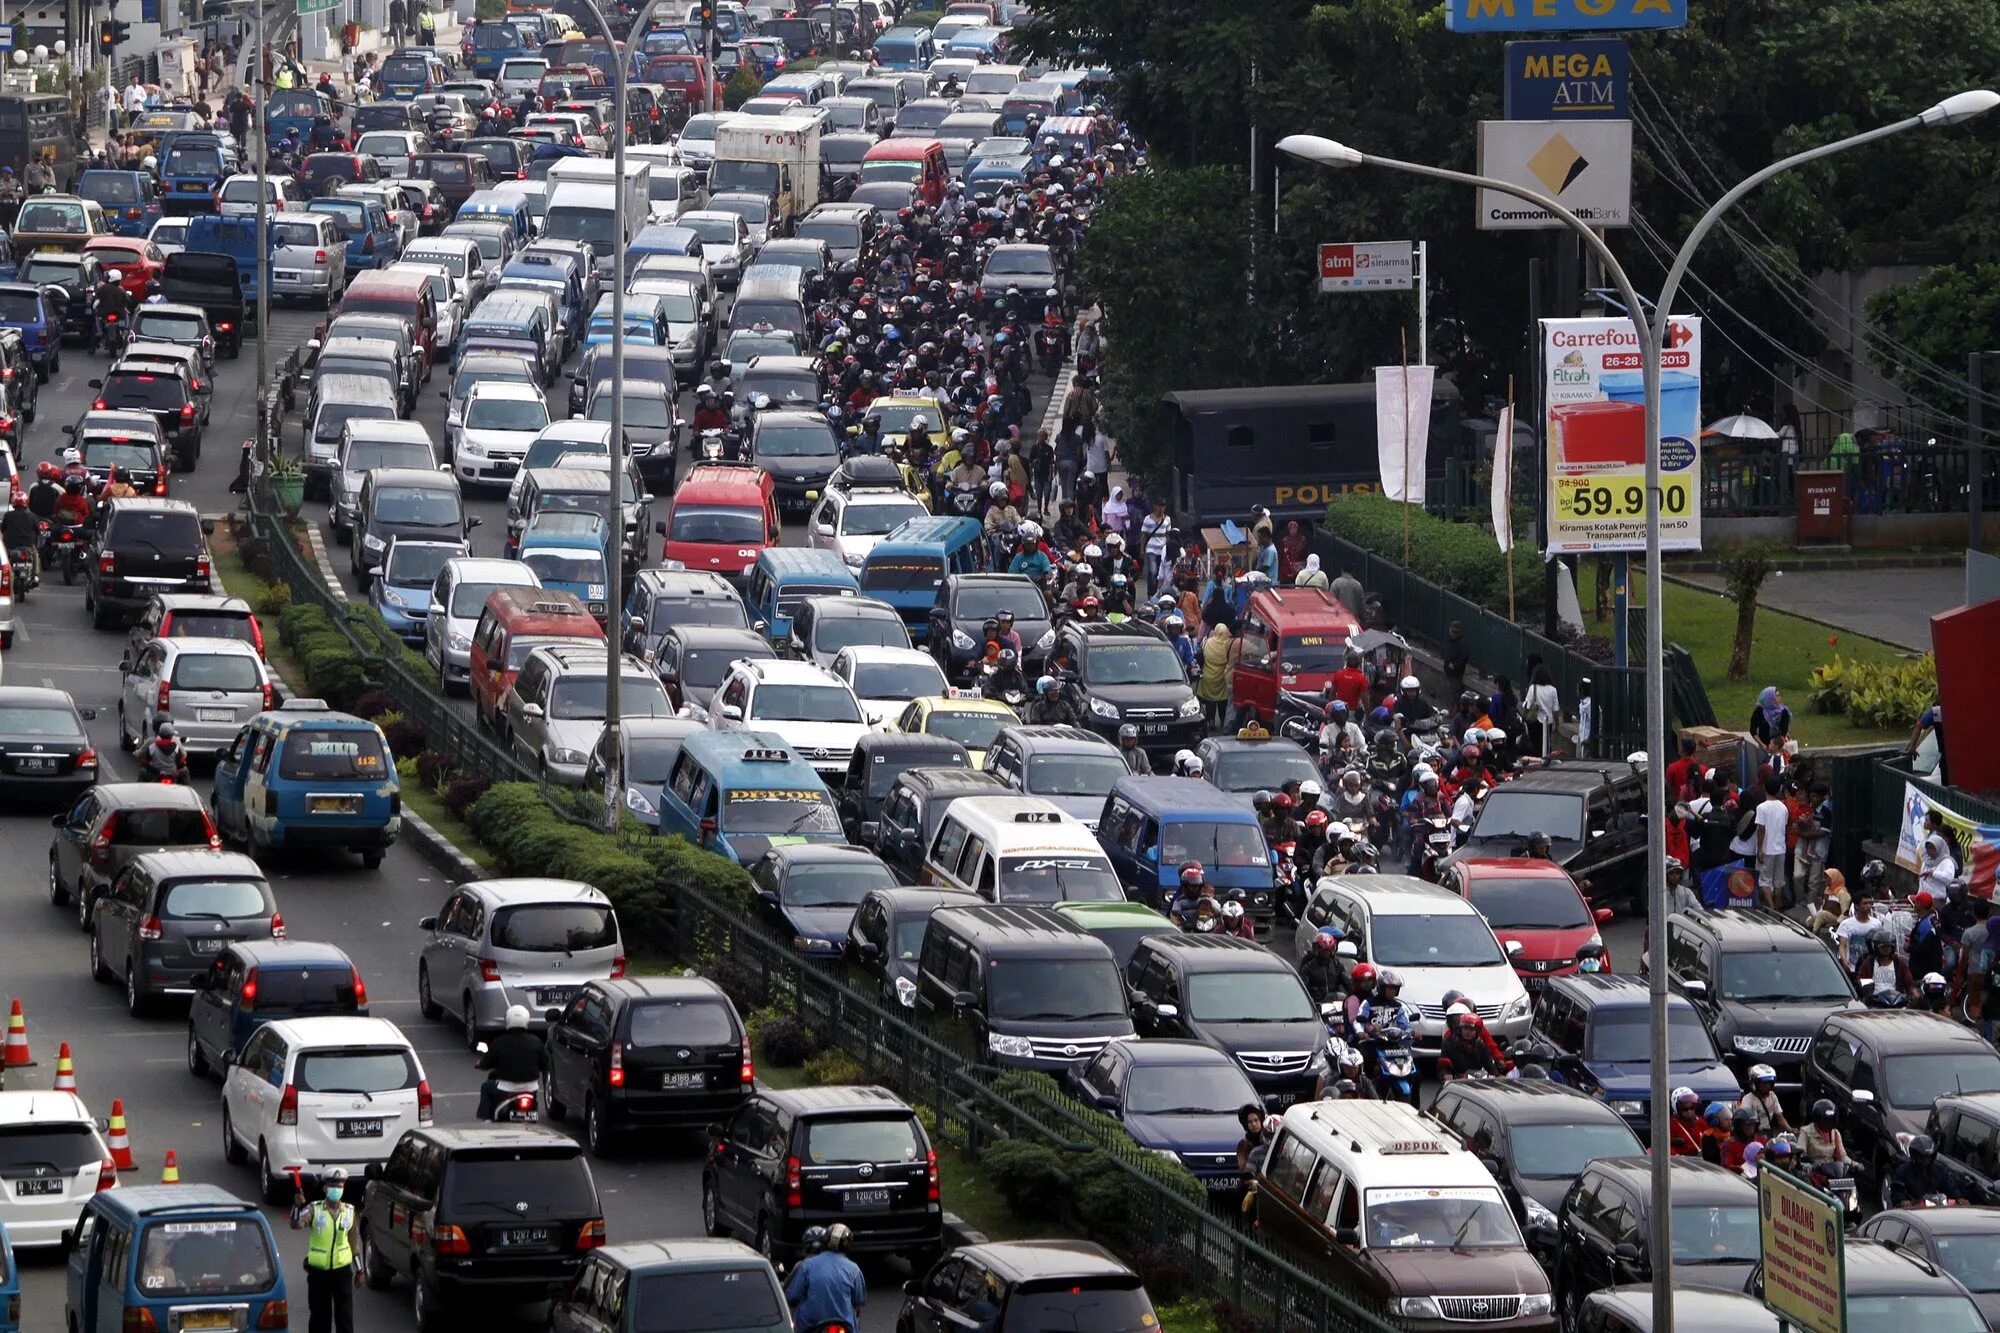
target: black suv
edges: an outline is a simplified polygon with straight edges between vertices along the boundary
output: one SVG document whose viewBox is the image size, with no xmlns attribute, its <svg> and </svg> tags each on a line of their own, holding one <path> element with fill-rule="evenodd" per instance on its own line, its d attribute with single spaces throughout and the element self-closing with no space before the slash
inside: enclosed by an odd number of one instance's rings
<svg viewBox="0 0 2000 1333">
<path fill-rule="evenodd" d="M 1908 1322 L 1916 1309 L 1923 1312 L 1922 1325 L 1925 1330 L 1961 1329 L 1970 1330 L 1988 1327 L 1966 1287 L 1947 1271 L 1910 1249 L 1889 1245 L 1877 1240 L 1848 1237 L 1842 1247 L 1842 1271 L 1846 1326 L 1850 1329 L 1891 1329 Z M 1762 1299 L 1764 1290 L 1762 1265 L 1754 1269 L 1744 1290 L 1753 1298 Z"/>
<path fill-rule="evenodd" d="M 1813 1038 L 1828 1014 L 1860 1007 L 1847 973 L 1815 936 L 1784 915 L 1760 908 L 1673 915 L 1669 918 L 1667 958 L 1670 984 L 1697 1009 L 1732 1071 L 1747 1086 L 1749 1069 L 1760 1062 L 1777 1070 L 1779 1091 L 1788 1096 L 1798 1091 L 1801 1067 Z"/>
<path fill-rule="evenodd" d="M 1571 1184 L 1587 1165 L 1598 1158 L 1642 1155 L 1643 1146 L 1623 1119 L 1599 1099 L 1551 1080 L 1467 1079 L 1443 1084 L 1430 1113 L 1488 1164 L 1514 1212 L 1531 1252 L 1547 1271 L 1554 1272 L 1557 1212 Z"/>
<path fill-rule="evenodd" d="M 806 1228 L 842 1221 L 853 1231 L 850 1254 L 902 1254 L 918 1269 L 932 1262 L 943 1245 L 942 1211 L 936 1153 L 917 1114 L 895 1094 L 882 1088 L 849 1086 L 760 1091 L 727 1122 L 709 1127 L 710 1154 L 703 1170 L 701 1204 L 704 1229 L 711 1236 L 745 1238 L 780 1267 L 797 1255 Z"/>
<path fill-rule="evenodd" d="M 879 814 L 899 775 L 914 767 L 923 766 L 971 770 L 970 754 L 963 744 L 948 737 L 923 733 L 873 732 L 863 736 L 853 751 L 847 776 L 836 796 L 843 826 L 850 841 L 860 843 L 863 826 L 879 826 Z"/>
<path fill-rule="evenodd" d="M 622 1131 L 641 1126 L 699 1126 L 731 1113 L 751 1092 L 753 1069 L 745 1027 L 731 1002 L 713 982 L 698 977 L 633 977 L 590 981 L 565 1008 L 547 1011 L 541 1102 L 552 1123 L 560 1121 L 572 1107 L 581 1114 L 590 1151 L 603 1155 Z"/>
<path fill-rule="evenodd" d="M 1102 1248 L 1086 1241 L 1030 1240 L 981 1244 L 958 1249 L 927 1272 L 906 1283 L 896 1328 L 917 1333 L 975 1328 L 996 1333 L 1036 1333 L 1043 1329 L 1072 1328 L 1121 1333 L 1160 1327 L 1153 1303 L 1137 1275 Z"/>
<path fill-rule="evenodd" d="M 1925 1130 L 1937 1148 L 1937 1167 L 1948 1181 L 1945 1195 L 1975 1205 L 2000 1205 L 2000 1092 L 1944 1096 L 1932 1108 Z"/>
<path fill-rule="evenodd" d="M 586 1254 L 604 1242 L 603 1208 L 581 1144 L 545 1126 L 489 1126 L 415 1128 L 402 1135 L 386 1163 L 368 1163 L 359 1211 L 360 1252 L 357 1258 L 370 1288 L 383 1290 L 399 1275 L 413 1281 L 415 1324 L 420 1333 L 461 1326 L 448 1311 L 460 1302 L 519 1303 L 544 1300 L 568 1290 Z"/>
<path fill-rule="evenodd" d="M 1594 1291 L 1617 1285 L 1652 1281 L 1652 1264 L 1648 1249 L 1651 1203 L 1651 1159 L 1636 1155 L 1598 1159 L 1585 1167 L 1564 1197 L 1559 1210 L 1557 1256 L 1552 1281 L 1565 1327 L 1573 1327 L 1583 1300 Z M 1675 1259 L 1671 1279 L 1675 1288 L 1741 1291 L 1761 1252 L 1758 1187 L 1737 1173 L 1695 1157 L 1676 1157 L 1671 1161 Z"/>
<path fill-rule="evenodd" d="M 908 884 L 922 880 L 924 858 L 948 807 L 959 798 L 1007 794 L 1009 789 L 998 779 L 977 770 L 946 767 L 905 768 L 880 804 L 878 821 L 861 823 L 858 842 L 871 848 Z"/>
<path fill-rule="evenodd" d="M 1135 1026 L 1142 1037 L 1184 1037 L 1201 1041 L 1236 1058 L 1260 1093 L 1280 1108 L 1312 1098 L 1320 1077 L 1327 1072 L 1323 1026 L 1298 974 L 1288 963 L 1262 946 L 1240 938 L 1168 932 L 1141 938 L 1127 967 Z"/>
<path fill-rule="evenodd" d="M 1013 612 L 1015 630 L 1021 641 L 1022 669 L 1031 679 L 1042 672 L 1054 642 L 1047 605 L 1038 587 L 1026 575 L 992 573 L 947 576 L 930 611 L 927 645 L 949 679 L 963 680 L 984 651 L 983 625 L 1004 609 Z"/>
<path fill-rule="evenodd" d="M 212 591 L 210 554 L 204 538 L 213 521 L 201 518 L 191 503 L 179 500 L 139 497 L 110 500 L 104 507 L 93 559 L 88 562 L 84 605 L 97 629 L 111 628 L 114 616 L 132 616 L 145 610 L 155 595 L 166 593 L 207 593 Z"/>
<path fill-rule="evenodd" d="M 1117 747 L 1098 733 L 1071 726 L 1026 725 L 1004 727 L 989 748 L 983 770 L 1019 791 L 1046 799 L 1095 832 L 1111 788 L 1129 772 Z"/>
<path fill-rule="evenodd" d="M 1205 730 L 1201 704 L 1194 694 L 1178 656 L 1162 634 L 1140 622 L 1071 622 L 1059 628 L 1050 657 L 1064 693 L 1087 728 L 1113 738 L 1125 722 L 1137 726 L 1140 743 L 1157 762 L 1177 749 L 1199 745 Z"/>
<path fill-rule="evenodd" d="M 1647 843 L 1644 777 L 1623 761 L 1568 761 L 1520 776 L 1492 790 L 1467 838 L 1450 862 L 1523 856 L 1529 835 L 1540 832 L 1551 840 L 1552 859 L 1566 870 L 1587 896 L 1601 903 L 1623 894 L 1630 904 L 1643 904 L 1644 858 Z"/>
<path fill-rule="evenodd" d="M 25 424 L 36 420 L 40 382 L 26 348 L 25 338 L 20 328 L 0 328 L 0 442 L 18 449 L 25 430 Z"/>
<path fill-rule="evenodd" d="M 947 888 L 903 887 L 871 891 L 853 915 L 842 950 L 850 965 L 875 981 L 883 1001 L 914 1008 L 918 959 L 931 913 L 940 907 L 973 905 L 983 900 L 960 890 Z"/>
<path fill-rule="evenodd" d="M 158 423 L 161 435 L 172 454 L 175 471 L 192 470 L 198 463 L 202 439 L 198 393 L 185 371 L 152 364 L 128 367 L 121 363 L 113 365 L 103 378 L 87 381 L 97 393 L 92 405 L 94 410 L 125 409 L 150 413 Z"/>
<path fill-rule="evenodd" d="M 1825 1020 L 1813 1042 L 1802 1070 L 1801 1103 L 1808 1107 L 1822 1097 L 1834 1102 L 1846 1149 L 1864 1183 L 1886 1205 L 1887 1181 L 1904 1157 L 1908 1137 L 1925 1132 L 1933 1106 L 1946 1095 L 2000 1091 L 2000 1054 L 1976 1032 L 1942 1015 L 1909 1010 L 1856 1009 L 1833 1014 Z"/>
</svg>

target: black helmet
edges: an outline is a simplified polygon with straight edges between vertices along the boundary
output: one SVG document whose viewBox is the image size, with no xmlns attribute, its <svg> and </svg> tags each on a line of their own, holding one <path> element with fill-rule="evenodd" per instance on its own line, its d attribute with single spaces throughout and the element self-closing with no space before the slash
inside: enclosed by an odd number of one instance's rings
<svg viewBox="0 0 2000 1333">
<path fill-rule="evenodd" d="M 1930 1135 L 1918 1134 L 1909 1141 L 1908 1148 L 1909 1156 L 1913 1162 L 1928 1162 L 1936 1157 L 1936 1146 Z"/>
<path fill-rule="evenodd" d="M 1886 947 L 1890 953 L 1894 953 L 1897 945 L 1897 941 L 1894 931 L 1887 927 L 1881 927 L 1871 933 L 1869 939 L 1870 948 L 1879 951 Z"/>
<path fill-rule="evenodd" d="M 1731 1114 L 1731 1122 L 1733 1128 L 1747 1125 L 1754 1128 L 1758 1122 L 1758 1114 L 1755 1109 L 1738 1105 Z"/>
<path fill-rule="evenodd" d="M 1815 1102 L 1811 1108 L 1811 1118 L 1817 1124 L 1823 1126 L 1831 1126 L 1837 1118 L 1837 1109 L 1831 1099 L 1821 1098 Z"/>
<path fill-rule="evenodd" d="M 1343 1078 L 1336 1081 L 1332 1087 L 1333 1099 L 1337 1100 L 1353 1098 L 1358 1094 L 1358 1085 L 1354 1079 Z"/>
<path fill-rule="evenodd" d="M 1880 886 L 1887 878 L 1887 868 L 1883 861 L 1877 858 L 1868 861 L 1860 872 L 1863 883 L 1872 886 Z"/>
</svg>

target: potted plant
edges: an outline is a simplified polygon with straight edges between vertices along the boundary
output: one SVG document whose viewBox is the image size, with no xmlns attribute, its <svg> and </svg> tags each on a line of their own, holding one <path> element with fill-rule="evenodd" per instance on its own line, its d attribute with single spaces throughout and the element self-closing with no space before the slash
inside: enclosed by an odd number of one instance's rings
<svg viewBox="0 0 2000 1333">
<path fill-rule="evenodd" d="M 296 517 L 302 505 L 306 478 L 302 462 L 297 457 L 278 453 L 273 455 L 268 471 L 274 496 L 288 517 Z"/>
</svg>

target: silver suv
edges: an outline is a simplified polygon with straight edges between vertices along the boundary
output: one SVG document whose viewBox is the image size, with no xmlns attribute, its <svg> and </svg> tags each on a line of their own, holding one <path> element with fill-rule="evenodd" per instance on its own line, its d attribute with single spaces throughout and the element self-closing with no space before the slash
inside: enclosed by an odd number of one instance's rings
<svg viewBox="0 0 2000 1333">
<path fill-rule="evenodd" d="M 605 721 L 609 655 L 602 644 L 546 645 L 532 650 L 502 702 L 501 732 L 515 755 L 547 780 L 578 786 Z M 622 717 L 671 716 L 675 712 L 659 680 L 638 658 L 623 654 L 620 697 Z"/>
<path fill-rule="evenodd" d="M 547 1009 L 567 1006 L 585 982 L 623 976 L 626 962 L 618 922 L 607 896 L 589 884 L 561 879 L 521 878 L 466 882 L 453 891 L 437 915 L 423 918 L 418 925 L 428 933 L 419 953 L 418 1002 L 424 1017 L 435 1019 L 449 1011 L 463 1026 L 469 1047 L 503 1027 L 507 1007 L 520 1003 L 529 1009 L 532 1027 L 543 1027 Z"/>
</svg>

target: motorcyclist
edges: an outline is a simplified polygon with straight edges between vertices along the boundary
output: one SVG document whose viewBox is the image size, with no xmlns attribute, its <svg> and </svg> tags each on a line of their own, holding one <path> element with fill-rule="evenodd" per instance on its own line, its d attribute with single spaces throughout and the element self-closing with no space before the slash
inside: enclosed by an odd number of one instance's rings
<svg viewBox="0 0 2000 1333">
<path fill-rule="evenodd" d="M 1672 1092 L 1673 1115 L 1669 1123 L 1671 1155 L 1697 1157 L 1701 1155 L 1704 1130 L 1701 1114 L 1703 1104 L 1698 1094 L 1688 1087 L 1677 1087 Z"/>
<path fill-rule="evenodd" d="M 1721 1144 L 1721 1165 L 1730 1171 L 1740 1173 L 1745 1163 L 1747 1149 L 1762 1142 L 1757 1130 L 1757 1111 L 1739 1104 L 1729 1115 L 1729 1137 Z"/>
<path fill-rule="evenodd" d="M 1356 963 L 1348 972 L 1348 992 L 1342 1002 L 1344 1028 L 1349 1041 L 1359 1041 L 1368 1002 L 1373 998 L 1377 982 L 1377 969 L 1372 963 Z"/>
<path fill-rule="evenodd" d="M 1914 997 L 1913 1007 L 1932 1013 L 1947 1013 L 1951 1007 L 1951 990 L 1949 981 L 1940 972 L 1932 971 L 1924 974 Z"/>
<path fill-rule="evenodd" d="M 1121 725 L 1118 734 L 1118 745 L 1121 757 L 1129 772 L 1137 775 L 1148 776 L 1153 772 L 1150 760 L 1145 750 L 1140 746 L 1138 729 L 1135 724 L 1126 723 Z"/>
<path fill-rule="evenodd" d="M 992 672 L 982 676 L 981 691 L 985 698 L 1011 704 L 1010 695 L 1015 695 L 1025 702 L 1029 694 L 1029 685 L 1020 668 L 1018 654 L 1012 647 L 1001 647 Z"/>
<path fill-rule="evenodd" d="M 697 387 L 697 404 L 692 423 L 692 428 L 697 437 L 705 430 L 727 430 L 730 424 L 728 413 L 720 403 L 711 384 L 703 383 Z"/>
<path fill-rule="evenodd" d="M 91 515 L 91 504 L 84 477 L 69 477 L 64 483 L 62 495 L 58 501 L 54 518 L 59 525 L 82 527 L 88 525 Z"/>
<path fill-rule="evenodd" d="M 1036 681 L 1036 696 L 1025 711 L 1025 721 L 1031 725 L 1080 725 L 1080 720 L 1073 705 L 1061 694 L 1058 681 L 1052 676 L 1044 675 Z"/>
<path fill-rule="evenodd" d="M 28 509 L 39 519 L 54 520 L 63 492 L 59 479 L 59 471 L 54 464 L 46 461 L 37 465 L 37 480 L 27 493 Z"/>
<path fill-rule="evenodd" d="M 1500 1072 L 1495 1066 L 1487 1042 L 1477 1028 L 1477 1015 L 1470 1006 L 1461 1002 L 1449 1005 L 1446 1012 L 1447 1030 L 1442 1040 L 1438 1060 L 1440 1077 L 1461 1078 L 1481 1073 L 1494 1074 Z"/>
<path fill-rule="evenodd" d="M 38 580 L 41 572 L 39 544 L 39 520 L 30 507 L 28 493 L 15 491 L 5 515 L 0 517 L 0 541 L 11 558 L 19 558 L 30 563 L 32 578 Z"/>
<path fill-rule="evenodd" d="M 1755 1113 L 1758 1132 L 1763 1135 L 1788 1132 L 1791 1128 L 1783 1113 L 1776 1090 L 1776 1071 L 1771 1065 L 1759 1063 L 1749 1070 L 1749 1088 L 1739 1101 L 1739 1106 Z"/>
<path fill-rule="evenodd" d="M 1364 1055 L 1351 1044 L 1342 1041 L 1335 1043 L 1329 1072 L 1321 1076 L 1315 1091 L 1315 1098 L 1379 1100 L 1380 1096 L 1372 1081 L 1367 1077 Z M 1341 1085 L 1349 1085 L 1355 1090 L 1348 1092 Z"/>
<path fill-rule="evenodd" d="M 1856 981 L 1873 981 L 1870 1004 L 1892 1007 L 1906 1000 L 1914 988 L 1908 965 L 1896 954 L 1897 940 L 1893 927 L 1884 925 L 1877 928 L 1869 937 L 1869 954 L 1856 968 Z"/>
<path fill-rule="evenodd" d="M 1928 1134 L 1918 1134 L 1909 1141 L 1907 1159 L 1892 1172 L 1888 1184 L 1888 1202 L 1891 1207 L 1916 1206 L 1932 1195 L 1949 1195 L 1948 1184 L 1942 1172 L 1937 1169 L 1937 1152 L 1935 1143 Z"/>
<path fill-rule="evenodd" d="M 1400 681 L 1398 695 L 1391 709 L 1400 734 L 1407 734 L 1408 730 L 1417 724 L 1433 720 L 1434 712 L 1430 704 L 1422 698 L 1420 681 L 1414 676 L 1405 676 Z"/>
<path fill-rule="evenodd" d="M 185 783 L 189 771 L 186 754 L 178 739 L 177 729 L 171 720 L 163 717 L 157 722 L 153 744 L 145 749 L 140 756 L 141 781 L 171 781 Z"/>
<path fill-rule="evenodd" d="M 511 1005 L 506 1012 L 504 1030 L 496 1036 L 476 1062 L 476 1068 L 490 1071 L 489 1076 L 482 1086 L 475 1118 L 482 1121 L 493 1119 L 503 1098 L 499 1083 L 527 1084 L 535 1082 L 540 1076 L 543 1050 L 543 1040 L 529 1028 L 530 1016 L 526 1006 Z"/>
<path fill-rule="evenodd" d="M 1841 1162 L 1848 1161 L 1843 1139 L 1837 1127 L 1837 1109 L 1831 1099 L 1821 1098 L 1814 1103 L 1810 1110 L 1811 1122 L 1799 1133 L 1800 1148 L 1808 1163 Z"/>
<path fill-rule="evenodd" d="M 1203 901 L 1214 902 L 1214 889 L 1206 881 L 1204 868 L 1198 861 L 1188 861 L 1181 866 L 1178 891 L 1169 908 L 1168 915 L 1185 928 L 1190 924 L 1196 913 L 1198 904 Z"/>
<path fill-rule="evenodd" d="M 140 492 L 130 484 L 128 472 L 122 467 L 114 466 L 109 469 L 108 481 L 101 498 L 108 499 L 124 499 L 136 497 Z"/>
<path fill-rule="evenodd" d="M 99 342 L 107 341 L 106 328 L 110 316 L 116 315 L 121 322 L 128 320 L 132 309 L 131 296 L 124 287 L 122 270 L 114 268 L 104 271 L 93 292 L 95 304 L 96 320 L 95 334 Z"/>
<path fill-rule="evenodd" d="M 1004 648 L 1011 648 L 1017 655 L 1024 652 L 1022 639 L 1015 627 L 1015 617 L 1011 609 L 1003 607 L 997 611 L 994 618 L 997 629 L 996 637 Z"/>
<path fill-rule="evenodd" d="M 1338 990 L 1338 973 L 1336 965 L 1336 952 L 1341 939 L 1341 932 L 1336 928 L 1322 928 L 1314 937 L 1299 965 L 1301 978 L 1314 1004 L 1321 1004 L 1333 999 Z"/>
<path fill-rule="evenodd" d="M 805 1259 L 794 1270 L 786 1287 L 786 1296 L 794 1312 L 794 1327 L 801 1333 L 827 1323 L 843 1323 L 851 1328 L 858 1326 L 858 1310 L 867 1304 L 867 1284 L 860 1268 L 847 1254 L 853 1237 L 849 1225 L 837 1221 L 827 1228 L 824 1250 Z"/>
<path fill-rule="evenodd" d="M 1233 899 L 1222 904 L 1221 911 L 1222 924 L 1221 929 L 1223 934 L 1252 941 L 1256 939 L 1254 923 L 1245 910 L 1242 903 Z"/>
</svg>

